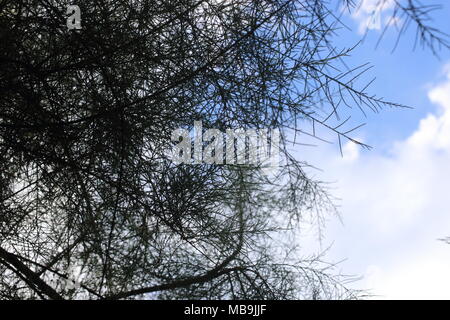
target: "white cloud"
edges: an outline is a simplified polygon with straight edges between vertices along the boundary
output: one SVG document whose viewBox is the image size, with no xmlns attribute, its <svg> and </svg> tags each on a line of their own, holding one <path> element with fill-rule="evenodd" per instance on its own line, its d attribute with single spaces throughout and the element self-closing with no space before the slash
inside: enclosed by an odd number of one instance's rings
<svg viewBox="0 0 450 320">
<path fill-rule="evenodd" d="M 350 153 L 342 159 L 336 150 L 318 148 L 316 152 L 324 152 L 315 159 L 308 159 L 325 171 L 321 180 L 337 181 L 333 193 L 343 200 L 340 202 L 344 225 L 337 222 L 329 225 L 327 238 L 334 242 L 332 253 L 335 259 L 348 258 L 342 265 L 343 271 L 360 275 L 366 273 L 366 280 L 355 285 L 372 287 L 372 293 L 382 297 L 398 299 L 403 298 L 450 298 L 450 246 L 436 239 L 450 235 L 450 68 L 445 69 L 448 77 L 441 83 L 431 88 L 428 95 L 431 102 L 439 108 L 421 120 L 416 130 L 406 140 L 395 142 L 389 155 L 378 154 L 374 151 L 359 153 L 347 144 L 343 150 Z"/>
<path fill-rule="evenodd" d="M 373 298 L 406 299 L 449 299 L 450 278 L 447 274 L 449 269 L 450 262 L 448 245 L 438 243 L 434 249 L 421 252 L 417 255 L 400 261 L 395 265 L 383 269 L 378 266 L 369 266 L 366 275 L 366 283 L 368 287 L 374 288 L 373 292 L 378 295 Z"/>
<path fill-rule="evenodd" d="M 357 161 L 360 155 L 360 147 L 356 144 L 351 142 L 347 142 L 343 147 L 343 160 L 350 163 Z M 363 142 L 362 139 L 357 139 L 358 141 Z"/>
<path fill-rule="evenodd" d="M 373 29 L 380 30 L 383 26 L 383 22 L 391 24 L 391 23 L 398 22 L 398 20 L 394 20 L 389 16 L 383 20 L 382 17 L 385 13 L 392 9 L 395 5 L 395 0 L 361 0 L 355 11 L 351 15 L 354 20 L 358 22 L 358 32 L 362 34 L 368 29 Z"/>
</svg>

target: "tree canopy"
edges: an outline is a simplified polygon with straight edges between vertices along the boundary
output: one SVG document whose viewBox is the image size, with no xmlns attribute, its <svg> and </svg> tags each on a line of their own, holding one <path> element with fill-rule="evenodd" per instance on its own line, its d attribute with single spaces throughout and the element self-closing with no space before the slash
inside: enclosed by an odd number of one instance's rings
<svg viewBox="0 0 450 320">
<path fill-rule="evenodd" d="M 336 134 L 339 142 L 349 140 L 368 148 L 351 136 L 359 125 L 340 117 L 341 109 L 359 112 L 377 111 L 384 106 L 400 106 L 369 93 L 368 83 L 359 83 L 358 78 L 366 67 L 347 67 L 345 62 L 352 48 L 339 48 L 334 41 L 341 25 L 341 9 L 354 10 L 356 4 L 349 0 L 337 2 L 319 0 L 294 1 L 290 0 L 143 0 L 77 1 L 81 14 L 81 29 L 68 30 L 66 25 L 68 1 L 38 0 L 0 0 L 0 299 L 183 299 L 285 299 L 354 298 L 359 294 L 345 288 L 343 280 L 319 256 L 303 257 L 299 252 L 292 233 L 307 219 L 322 224 L 323 214 L 336 211 L 325 185 L 307 176 L 306 163 L 291 155 L 287 147 L 297 133 L 318 137 L 315 129 L 320 127 Z M 192 129 L 195 121 L 202 121 L 204 128 L 280 129 L 282 136 L 280 171 L 272 175 L 264 175 L 258 166 L 173 163 L 166 151 L 172 147 L 171 133 L 178 128 Z M 396 3 L 396 12 L 417 26 L 419 41 L 433 49 L 447 45 L 445 37 L 429 27 L 423 18 L 430 8 L 411 1 Z"/>
</svg>

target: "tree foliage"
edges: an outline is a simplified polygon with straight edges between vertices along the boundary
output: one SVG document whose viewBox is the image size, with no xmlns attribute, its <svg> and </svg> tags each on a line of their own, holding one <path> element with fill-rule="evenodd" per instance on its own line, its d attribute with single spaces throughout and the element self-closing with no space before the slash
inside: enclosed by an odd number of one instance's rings
<svg viewBox="0 0 450 320">
<path fill-rule="evenodd" d="M 242 299 L 351 298 L 356 296 L 319 256 L 303 257 L 297 252 L 292 234 L 304 220 L 322 221 L 322 212 L 335 211 L 324 185 L 307 176 L 306 164 L 290 155 L 287 146 L 295 132 L 315 136 L 319 126 L 336 134 L 339 140 L 350 140 L 367 147 L 350 136 L 355 127 L 340 117 L 340 109 L 359 108 L 362 112 L 377 111 L 384 106 L 400 106 L 367 93 L 367 83 L 358 84 L 357 80 L 364 67 L 346 69 L 344 62 L 351 49 L 334 47 L 333 40 L 340 25 L 339 15 L 328 1 L 252 0 L 151 0 L 76 1 L 81 9 L 82 30 L 67 30 L 66 1 L 40 0 L 0 0 L 0 297 L 5 299 L 134 299 L 229 298 Z M 281 128 L 283 135 L 282 166 L 276 175 L 265 177 L 257 167 L 232 165 L 174 164 L 165 152 L 172 147 L 171 132 L 178 128 L 192 128 L 195 119 L 210 128 Z M 421 8 L 410 0 L 405 12 Z M 341 1 L 342 5 L 352 10 L 353 1 Z"/>
</svg>

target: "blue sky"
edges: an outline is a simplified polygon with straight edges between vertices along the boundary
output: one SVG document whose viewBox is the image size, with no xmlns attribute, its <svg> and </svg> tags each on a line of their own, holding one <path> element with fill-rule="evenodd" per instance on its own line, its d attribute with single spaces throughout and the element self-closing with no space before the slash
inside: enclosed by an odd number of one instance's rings
<svg viewBox="0 0 450 320">
<path fill-rule="evenodd" d="M 413 49 L 414 33 L 410 32 L 404 35 L 396 51 L 391 53 L 397 33 L 393 30 L 389 31 L 380 46 L 375 51 L 375 44 L 380 34 L 379 30 L 371 30 L 363 44 L 358 47 L 347 61 L 353 65 L 371 62 L 374 66 L 366 78 L 377 77 L 370 91 L 395 102 L 413 106 L 414 109 L 386 109 L 378 114 L 368 114 L 368 118 L 355 114 L 354 121 L 364 121 L 368 124 L 357 132 L 356 136 L 375 148 L 370 151 L 364 151 L 351 144 L 344 145 L 344 157 L 340 156 L 338 147 L 320 144 L 318 148 L 299 147 L 298 151 L 304 159 L 323 170 L 311 172 L 319 179 L 330 182 L 333 195 L 339 198 L 338 203 L 343 222 L 330 216 L 319 251 L 332 245 L 328 253 L 329 259 L 336 261 L 347 259 L 338 265 L 343 273 L 364 277 L 351 286 L 367 290 L 377 298 L 404 299 L 450 299 L 450 246 L 437 239 L 450 235 L 450 201 L 448 197 L 450 186 L 450 51 L 442 50 L 438 59 L 429 49 Z M 361 21 L 358 17 L 348 15 L 343 19 L 353 30 L 340 32 L 341 38 L 336 38 L 345 46 L 351 46 L 362 36 L 358 31 Z M 441 30 L 450 32 L 450 3 L 446 1 L 426 1 L 444 4 L 442 11 L 434 13 L 435 23 Z M 306 233 L 302 242 L 314 246 L 314 237 Z M 382 13 L 383 17 L 389 16 L 389 9 Z"/>
<path fill-rule="evenodd" d="M 396 139 L 405 138 L 416 129 L 419 120 L 435 108 L 427 98 L 427 87 L 442 76 L 442 67 L 450 61 L 450 50 L 439 50 L 439 57 L 434 56 L 428 48 L 423 49 L 419 47 L 414 50 L 415 28 L 411 27 L 409 31 L 402 37 L 398 46 L 393 50 L 398 34 L 393 27 L 386 33 L 378 48 L 376 46 L 382 30 L 370 30 L 364 38 L 363 44 L 356 47 L 348 61 L 354 66 L 370 62 L 373 67 L 367 74 L 367 79 L 374 77 L 378 78 L 371 86 L 371 91 L 390 100 L 414 107 L 414 110 L 386 109 L 379 114 L 368 114 L 368 126 L 363 129 L 368 143 L 377 148 L 387 147 L 386 143 Z M 363 35 L 359 32 L 360 22 L 349 15 L 345 15 L 343 21 L 352 30 L 343 30 L 339 34 L 337 40 L 340 44 L 350 47 L 359 41 Z M 449 1 L 428 0 L 427 3 L 439 3 L 443 4 L 442 10 L 434 11 L 432 15 L 435 20 L 431 23 L 441 30 L 450 32 L 450 5 Z M 382 20 L 387 19 L 392 11 L 388 10 L 382 12 Z M 366 121 L 361 117 L 361 121 Z"/>
</svg>

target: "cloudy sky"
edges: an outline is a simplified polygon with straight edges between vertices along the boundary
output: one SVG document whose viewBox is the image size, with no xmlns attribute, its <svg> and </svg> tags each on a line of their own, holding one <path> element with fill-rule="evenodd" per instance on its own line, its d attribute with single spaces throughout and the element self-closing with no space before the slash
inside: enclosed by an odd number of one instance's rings
<svg viewBox="0 0 450 320">
<path fill-rule="evenodd" d="M 338 266 L 344 273 L 365 276 L 352 286 L 368 289 L 377 298 L 402 299 L 450 299 L 450 245 L 438 240 L 450 235 L 450 52 L 442 50 L 438 58 L 428 50 L 413 50 L 414 32 L 405 34 L 396 50 L 392 52 L 396 37 L 394 30 L 388 32 L 380 47 L 374 49 L 381 31 L 375 26 L 349 60 L 354 64 L 370 62 L 375 66 L 368 76 L 376 76 L 377 80 L 372 86 L 372 91 L 390 100 L 411 106 L 415 109 L 386 109 L 379 113 L 368 115 L 367 120 L 361 115 L 355 115 L 355 121 L 364 121 L 368 124 L 356 133 L 357 137 L 375 148 L 370 151 L 365 151 L 352 144 L 344 145 L 344 157 L 340 156 L 339 147 L 321 144 L 316 148 L 303 147 L 303 157 L 324 171 L 314 171 L 314 175 L 321 180 L 332 182 L 332 192 L 339 200 L 342 223 L 336 218 L 330 218 L 322 245 L 323 249 L 332 244 L 328 257 L 335 261 L 346 259 Z M 347 14 L 345 21 L 353 31 L 345 31 L 341 40 L 344 45 L 355 43 L 364 31 L 372 1 L 367 1 L 359 13 Z M 430 1 L 444 4 L 444 8 L 435 14 L 436 25 L 445 31 L 450 31 L 450 1 Z M 393 7 L 386 5 L 380 17 L 381 26 L 387 22 Z"/>
</svg>

